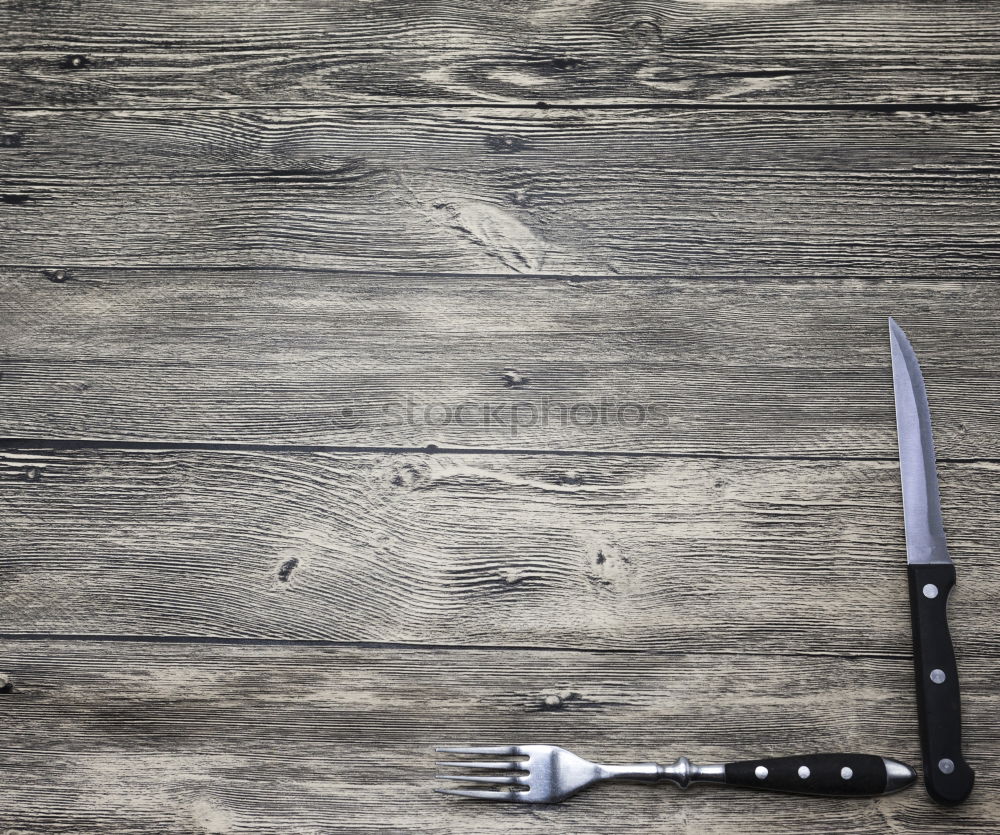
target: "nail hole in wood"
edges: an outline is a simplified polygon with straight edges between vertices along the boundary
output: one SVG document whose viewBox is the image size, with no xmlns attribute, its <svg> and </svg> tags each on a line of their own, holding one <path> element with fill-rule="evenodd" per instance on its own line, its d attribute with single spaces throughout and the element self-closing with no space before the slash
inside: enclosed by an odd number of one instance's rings
<svg viewBox="0 0 1000 835">
<path fill-rule="evenodd" d="M 77 70 L 85 68 L 91 65 L 91 61 L 87 56 L 80 54 L 70 54 L 64 58 L 60 66 L 65 69 Z"/>
</svg>

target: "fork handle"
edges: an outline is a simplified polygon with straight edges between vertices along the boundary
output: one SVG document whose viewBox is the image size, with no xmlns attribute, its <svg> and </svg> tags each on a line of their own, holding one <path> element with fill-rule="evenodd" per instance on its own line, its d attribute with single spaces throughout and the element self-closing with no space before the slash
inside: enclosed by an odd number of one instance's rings
<svg viewBox="0 0 1000 835">
<path fill-rule="evenodd" d="M 873 755 L 852 753 L 842 754 L 829 753 L 751 760 L 726 764 L 724 768 L 725 784 L 748 788 L 800 794 L 852 797 L 888 794 L 904 788 L 914 782 L 916 774 L 912 768 L 898 761 Z"/>
</svg>

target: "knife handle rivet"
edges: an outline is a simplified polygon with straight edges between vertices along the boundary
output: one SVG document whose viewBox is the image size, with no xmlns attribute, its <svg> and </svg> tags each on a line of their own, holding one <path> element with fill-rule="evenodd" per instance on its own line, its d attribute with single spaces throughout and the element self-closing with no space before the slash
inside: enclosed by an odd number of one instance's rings
<svg viewBox="0 0 1000 835">
<path fill-rule="evenodd" d="M 807 766 L 803 765 L 798 770 L 798 776 L 802 779 L 807 779 L 810 775 L 810 770 Z"/>
<path fill-rule="evenodd" d="M 931 671 L 930 676 L 931 681 L 936 684 L 940 684 L 944 682 L 946 678 L 946 674 L 940 669 L 935 669 Z"/>
<path fill-rule="evenodd" d="M 769 773 L 767 768 L 763 766 L 757 766 L 754 773 L 757 778 L 761 780 L 766 779 Z"/>
<path fill-rule="evenodd" d="M 929 599 L 933 599 L 937 597 L 939 592 L 938 587 L 932 583 L 928 583 L 923 586 L 922 592 L 925 597 Z"/>
<path fill-rule="evenodd" d="M 951 774 L 954 770 L 955 766 L 952 760 L 947 758 L 943 758 L 938 762 L 938 767 L 941 772 L 945 774 Z"/>
<path fill-rule="evenodd" d="M 844 766 L 841 770 L 840 774 L 843 780 L 850 780 L 853 776 L 853 770 L 849 767 Z"/>
</svg>

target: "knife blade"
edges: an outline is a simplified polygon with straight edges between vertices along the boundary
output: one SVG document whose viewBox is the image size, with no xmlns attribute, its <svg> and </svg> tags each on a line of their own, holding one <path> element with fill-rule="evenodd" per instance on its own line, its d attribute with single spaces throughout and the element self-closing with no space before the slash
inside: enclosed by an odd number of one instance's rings
<svg viewBox="0 0 1000 835">
<path fill-rule="evenodd" d="M 889 317 L 891 357 L 902 490 L 915 673 L 925 788 L 933 799 L 948 806 L 964 801 L 972 791 L 974 774 L 962 755 L 960 690 L 955 656 L 947 619 L 947 599 L 955 583 L 955 569 L 949 554 L 943 525 L 930 414 L 923 377 L 914 350 L 900 326 Z"/>
</svg>

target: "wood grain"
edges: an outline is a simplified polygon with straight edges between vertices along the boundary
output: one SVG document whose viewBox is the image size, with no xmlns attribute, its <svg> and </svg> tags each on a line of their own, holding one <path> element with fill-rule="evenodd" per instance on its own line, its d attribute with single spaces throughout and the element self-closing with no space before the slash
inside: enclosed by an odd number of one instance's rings
<svg viewBox="0 0 1000 835">
<path fill-rule="evenodd" d="M 732 652 L 742 646 L 758 652 L 909 657 L 910 647 L 901 502 L 895 461 L 814 462 L 527 455 L 306 453 L 167 450 L 132 450 L 4 451 L 0 495 L 9 531 L 0 548 L 0 632 L 21 634 L 204 637 L 558 648 Z M 997 563 L 997 463 L 942 464 L 943 510 L 960 579 L 950 610 L 961 665 L 998 658 L 992 602 L 1000 590 Z"/>
<path fill-rule="evenodd" d="M 644 101 L 809 104 L 818 103 L 996 103 L 1000 21 L 996 5 L 985 0 L 953 0 L 943 15 L 939 4 L 919 0 L 863 2 L 681 2 L 658 0 L 636 4 L 605 0 L 563 0 L 557 3 L 378 1 L 363 4 L 317 0 L 268 0 L 253 3 L 252 12 L 205 1 L 174 4 L 117 1 L 39 3 L 21 0 L 6 5 L 6 36 L 0 52 L 4 103 L 31 107 L 130 106 L 322 104 L 525 103 L 615 104 Z"/>
<path fill-rule="evenodd" d="M 76 269 L 70 271 L 0 270 L 1 437 L 158 442 L 292 444 L 374 447 L 438 447 L 751 456 L 896 457 L 896 442 L 885 318 L 890 313 L 908 328 L 927 377 L 940 458 L 996 458 L 998 362 L 993 342 L 1000 327 L 1000 298 L 995 281 L 879 281 L 575 280 L 517 277 L 405 276 L 288 271 L 128 270 Z"/>
<path fill-rule="evenodd" d="M 974 666 L 963 677 L 968 755 L 977 772 L 977 789 L 968 803 L 950 810 L 933 805 L 918 786 L 892 797 L 867 800 L 796 798 L 712 787 L 604 786 L 557 806 L 534 808 L 453 801 L 434 794 L 434 744 L 489 743 L 545 739 L 606 761 L 671 760 L 684 753 L 699 763 L 822 750 L 878 752 L 916 763 L 919 757 L 909 659 L 786 659 L 738 653 L 724 659 L 701 655 L 647 656 L 580 653 L 393 650 L 5 641 L 5 659 L 16 686 L 1 698 L 0 765 L 6 802 L 4 825 L 9 832 L 211 833 L 296 831 L 305 833 L 414 832 L 436 834 L 568 832 L 644 833 L 662 831 L 730 835 L 734 832 L 841 833 L 868 835 L 873 832 L 988 833 L 996 830 L 1000 765 L 996 665 Z"/>
<path fill-rule="evenodd" d="M 507 2 L 256 0 L 251 4 L 9 0 L 0 13 L 0 439 L 0 779 L 3 835 L 54 833 L 568 833 L 994 833 L 1000 815 L 1000 686 L 995 611 L 998 594 L 996 359 L 998 236 L 1000 10 L 989 2 L 698 0 Z M 966 752 L 979 777 L 976 793 L 958 810 L 933 807 L 922 790 L 862 802 L 628 786 L 596 790 L 560 807 L 524 808 L 453 803 L 433 795 L 433 744 L 548 740 L 605 760 L 693 758 L 700 762 L 821 750 L 858 750 L 919 762 L 885 315 L 906 325 L 922 359 L 934 414 L 946 525 L 960 577 L 950 611 L 963 686 Z"/>
<path fill-rule="evenodd" d="M 0 126 L 11 139 L 0 151 L 5 166 L 0 221 L 5 263 L 53 268 L 77 265 L 154 266 L 298 266 L 402 272 L 539 273 L 574 275 L 997 275 L 1000 243 L 996 228 L 1000 113 L 670 111 L 653 109 L 571 110 L 475 109 L 426 110 L 88 112 L 75 115 L 71 127 L 61 112 L 8 112 Z"/>
</svg>

